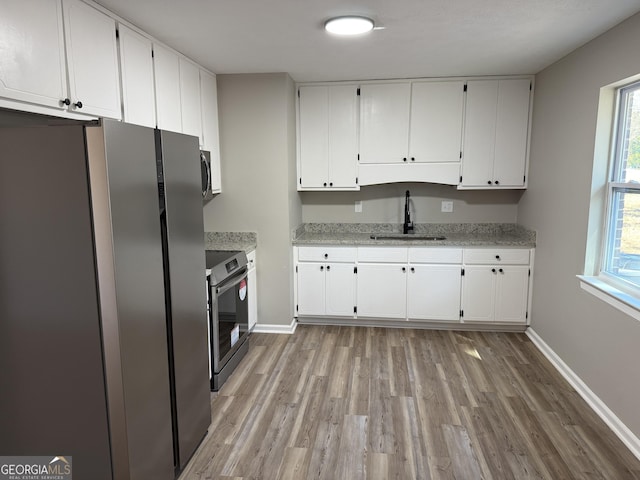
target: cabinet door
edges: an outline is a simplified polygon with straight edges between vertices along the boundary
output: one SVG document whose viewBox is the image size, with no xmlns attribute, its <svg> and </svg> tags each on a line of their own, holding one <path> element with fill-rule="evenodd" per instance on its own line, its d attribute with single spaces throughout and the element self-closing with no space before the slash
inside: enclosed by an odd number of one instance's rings
<svg viewBox="0 0 640 480">
<path fill-rule="evenodd" d="M 496 292 L 495 322 L 507 322 L 526 323 L 527 319 L 528 296 L 529 280 L 529 266 L 505 266 L 498 268 Z"/>
<path fill-rule="evenodd" d="M 71 103 L 70 110 L 93 115 L 121 119 L 120 80 L 117 50 L 115 21 L 106 15 L 78 0 L 63 0 L 64 11 L 67 65 Z"/>
<path fill-rule="evenodd" d="M 387 84 L 370 84 L 361 86 L 360 151 L 360 163 L 402 163 L 408 161 L 409 118 L 410 112 L 410 83 L 391 83 Z"/>
<path fill-rule="evenodd" d="M 120 67 L 122 80 L 123 118 L 125 122 L 144 126 L 155 129 L 156 123 L 153 68 L 152 45 L 150 40 L 123 25 L 119 25 Z"/>
<path fill-rule="evenodd" d="M 441 320 L 450 321 L 459 321 L 460 317 L 461 285 L 461 265 L 411 265 L 407 280 L 407 315 L 409 319 Z"/>
<path fill-rule="evenodd" d="M 483 186 L 487 187 L 493 185 L 493 166 L 495 150 L 496 121 L 498 97 L 498 81 L 490 80 L 468 81 L 466 104 L 462 167 L 462 186 Z"/>
<path fill-rule="evenodd" d="M 298 315 L 325 315 L 325 265 L 316 263 L 299 263 L 297 275 L 298 277 Z"/>
<path fill-rule="evenodd" d="M 525 182 L 525 172 L 527 153 L 531 80 L 527 79 L 499 80 L 498 91 L 497 116 L 495 139 L 494 183 L 504 187 L 523 186 Z"/>
<path fill-rule="evenodd" d="M 179 57 L 172 52 L 154 43 L 154 65 L 157 121 L 157 125 L 159 129 L 172 131 L 182 133 L 182 122 L 180 88 L 180 72 Z"/>
<path fill-rule="evenodd" d="M 0 4 L 0 87 L 0 96 L 50 107 L 64 108 L 62 101 L 68 96 L 64 46 L 64 36 L 61 4 L 60 0 L 3 0 Z"/>
<path fill-rule="evenodd" d="M 407 280 L 406 265 L 396 264 L 359 264 L 357 278 L 357 316 L 362 317 L 373 317 L 406 319 L 406 310 L 407 292 L 406 288 Z"/>
<path fill-rule="evenodd" d="M 357 127 L 358 113 L 357 86 L 334 86 L 329 88 L 329 105 L 328 118 L 329 122 L 328 133 L 329 137 L 328 148 L 328 174 L 329 186 L 335 188 L 356 188 L 358 146 Z"/>
<path fill-rule="evenodd" d="M 181 116 L 182 120 L 182 133 L 195 136 L 199 138 L 199 145 L 203 146 L 202 135 L 202 119 L 200 89 L 200 72 L 198 67 L 194 64 L 182 58 L 179 59 L 180 81 Z"/>
<path fill-rule="evenodd" d="M 204 150 L 210 151 L 211 157 L 212 191 L 217 193 L 221 192 L 220 156 L 219 133 L 217 91 L 216 77 L 200 69 L 201 104 L 202 102 L 202 123 Z"/>
<path fill-rule="evenodd" d="M 421 162 L 460 162 L 463 120 L 464 82 L 458 81 L 452 82 L 412 82 L 410 132 L 409 151 L 410 161 Z"/>
<path fill-rule="evenodd" d="M 248 272 L 248 283 L 249 287 L 248 298 L 248 327 L 250 331 L 257 324 L 257 294 L 258 296 L 257 287 L 256 260 L 255 252 L 251 252 L 248 256 L 249 267 Z"/>
<path fill-rule="evenodd" d="M 315 188 L 328 186 L 329 125 L 329 87 L 323 86 L 312 86 L 308 87 L 300 87 L 299 110 L 299 126 L 300 158 L 299 187 L 304 188 Z"/>
<path fill-rule="evenodd" d="M 463 322 L 477 321 L 492 322 L 494 318 L 496 291 L 497 271 L 494 267 L 488 266 L 466 266 L 463 282 L 462 298 Z"/>
<path fill-rule="evenodd" d="M 326 315 L 339 316 L 354 316 L 355 296 L 356 276 L 354 273 L 355 264 L 326 264 L 326 293 L 325 295 Z"/>
</svg>

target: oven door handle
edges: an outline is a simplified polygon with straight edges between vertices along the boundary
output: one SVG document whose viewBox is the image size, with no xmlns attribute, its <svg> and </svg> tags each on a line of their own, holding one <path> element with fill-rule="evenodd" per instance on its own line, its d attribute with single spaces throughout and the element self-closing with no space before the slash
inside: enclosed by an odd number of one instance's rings
<svg viewBox="0 0 640 480">
<path fill-rule="evenodd" d="M 216 287 L 216 294 L 219 295 L 224 293 L 230 289 L 236 286 L 243 280 L 247 278 L 248 274 L 246 267 L 228 281 L 230 283 L 226 283 L 219 287 Z"/>
</svg>

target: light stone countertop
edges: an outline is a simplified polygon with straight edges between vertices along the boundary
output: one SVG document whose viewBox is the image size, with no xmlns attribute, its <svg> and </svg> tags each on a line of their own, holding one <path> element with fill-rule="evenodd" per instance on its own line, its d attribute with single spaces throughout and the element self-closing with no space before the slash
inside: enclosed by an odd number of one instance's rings
<svg viewBox="0 0 640 480">
<path fill-rule="evenodd" d="M 205 232 L 205 250 L 244 251 L 247 253 L 254 251 L 257 247 L 257 234 L 254 232 Z"/>
<path fill-rule="evenodd" d="M 535 248 L 536 242 L 536 233 L 516 224 L 473 224 L 469 223 L 457 224 L 416 224 L 414 235 L 431 236 L 445 236 L 444 240 L 371 239 L 371 235 L 381 235 L 402 236 L 402 224 L 330 224 L 303 224 L 292 232 L 292 245 L 367 245 L 394 246 L 452 246 L 471 247 L 475 246 L 488 247 L 493 246 Z M 412 233 L 406 236 L 411 237 Z"/>
</svg>

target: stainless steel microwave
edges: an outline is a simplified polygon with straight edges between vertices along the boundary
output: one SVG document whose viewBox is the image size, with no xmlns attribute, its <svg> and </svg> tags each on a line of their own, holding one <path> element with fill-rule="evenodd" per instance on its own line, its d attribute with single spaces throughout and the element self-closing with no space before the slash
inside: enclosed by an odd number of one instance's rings
<svg viewBox="0 0 640 480">
<path fill-rule="evenodd" d="M 206 203 L 212 199 L 214 195 L 212 191 L 211 163 L 211 155 L 209 151 L 200 151 L 201 174 L 202 176 L 202 191 L 203 203 Z"/>
</svg>

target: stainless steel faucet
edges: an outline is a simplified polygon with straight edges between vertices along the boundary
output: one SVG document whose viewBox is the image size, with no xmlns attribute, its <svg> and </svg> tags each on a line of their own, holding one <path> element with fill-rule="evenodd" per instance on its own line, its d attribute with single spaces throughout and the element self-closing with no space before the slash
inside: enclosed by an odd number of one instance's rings
<svg viewBox="0 0 640 480">
<path fill-rule="evenodd" d="M 410 196 L 410 192 L 411 191 L 407 190 L 405 196 L 404 222 L 403 227 L 403 234 L 413 233 L 414 229 L 414 225 L 410 218 L 410 209 L 409 204 Z"/>
</svg>

